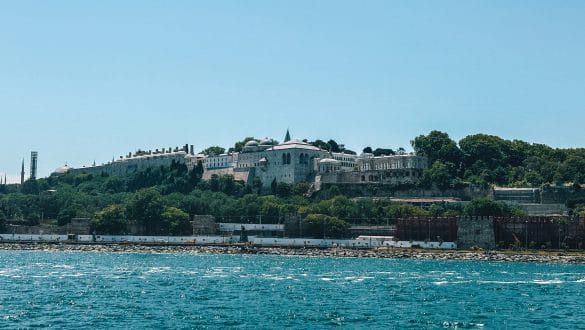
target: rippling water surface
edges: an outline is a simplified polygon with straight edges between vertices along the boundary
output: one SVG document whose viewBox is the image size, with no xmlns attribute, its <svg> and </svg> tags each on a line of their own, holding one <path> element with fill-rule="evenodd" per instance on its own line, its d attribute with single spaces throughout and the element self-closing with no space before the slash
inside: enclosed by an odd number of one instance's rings
<svg viewBox="0 0 585 330">
<path fill-rule="evenodd" d="M 321 328 L 335 326 L 350 328 L 580 328 L 585 327 L 585 316 L 582 312 L 585 293 L 585 266 L 579 265 L 396 260 L 236 255 L 138 254 L 62 252 L 25 252 L 1 251 L 0 256 L 0 328 L 40 327 L 69 328 L 89 327 L 96 328 Z"/>
</svg>

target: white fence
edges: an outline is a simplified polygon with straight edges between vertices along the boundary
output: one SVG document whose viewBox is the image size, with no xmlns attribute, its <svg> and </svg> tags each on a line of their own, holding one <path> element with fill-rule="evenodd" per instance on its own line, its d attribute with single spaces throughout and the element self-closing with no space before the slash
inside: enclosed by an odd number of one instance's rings
<svg viewBox="0 0 585 330">
<path fill-rule="evenodd" d="M 137 243 L 187 245 L 211 245 L 234 244 L 239 242 L 239 236 L 144 236 L 100 235 L 93 236 L 89 235 L 35 235 L 13 234 L 0 234 L 0 241 L 45 242 L 118 243 Z M 385 241 L 373 239 L 368 240 L 362 239 L 321 239 L 299 238 L 270 238 L 250 236 L 248 240 L 250 244 L 257 246 L 288 247 L 310 247 L 327 248 L 331 247 L 362 248 L 390 247 L 405 248 L 456 249 L 457 245 L 453 242 L 398 241 Z"/>
<path fill-rule="evenodd" d="M 219 231 L 241 231 L 242 227 L 247 231 L 284 231 L 284 224 L 253 224 L 231 223 L 219 223 Z"/>
<path fill-rule="evenodd" d="M 0 234 L 0 241 L 45 241 L 54 242 L 63 241 L 67 241 L 69 235 L 49 235 L 27 234 Z"/>
<path fill-rule="evenodd" d="M 414 241 L 384 241 L 382 245 L 387 247 L 408 248 L 416 248 L 437 249 L 456 249 L 458 245 L 454 242 L 436 242 Z"/>
</svg>

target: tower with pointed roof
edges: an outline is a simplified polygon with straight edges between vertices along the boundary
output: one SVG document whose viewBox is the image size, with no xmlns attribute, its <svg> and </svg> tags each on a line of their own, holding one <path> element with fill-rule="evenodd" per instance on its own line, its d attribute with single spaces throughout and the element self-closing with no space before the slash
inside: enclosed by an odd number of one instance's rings
<svg viewBox="0 0 585 330">
<path fill-rule="evenodd" d="M 289 129 L 287 129 L 284 140 L 284 142 L 287 142 L 291 140 L 291 138 L 290 134 Z"/>
</svg>

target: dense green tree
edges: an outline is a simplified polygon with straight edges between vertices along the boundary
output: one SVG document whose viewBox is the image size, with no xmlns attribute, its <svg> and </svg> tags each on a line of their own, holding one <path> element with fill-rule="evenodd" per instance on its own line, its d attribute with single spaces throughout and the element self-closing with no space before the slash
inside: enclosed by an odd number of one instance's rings
<svg viewBox="0 0 585 330">
<path fill-rule="evenodd" d="M 84 207 L 78 204 L 71 204 L 60 210 L 58 214 L 57 215 L 58 224 L 61 226 L 70 223 L 73 218 L 77 217 L 79 212 L 79 211 Z"/>
<path fill-rule="evenodd" d="M 91 221 L 91 225 L 94 231 L 98 234 L 110 234 L 117 235 L 126 233 L 127 228 L 126 211 L 126 206 L 119 204 L 114 204 L 116 205 L 111 205 L 97 212 Z"/>
<path fill-rule="evenodd" d="M 102 191 L 108 193 L 118 193 L 122 192 L 127 191 L 127 183 L 125 178 L 120 176 L 111 176 L 106 179 L 103 185 Z"/>
<path fill-rule="evenodd" d="M 468 203 L 464 206 L 463 213 L 464 215 L 475 216 L 502 216 L 521 215 L 525 215 L 522 210 L 512 207 L 504 203 L 491 200 L 487 198 L 477 198 Z"/>
<path fill-rule="evenodd" d="M 274 178 L 271 183 L 271 190 L 272 194 L 277 194 L 278 190 L 278 183 L 276 179 L 277 178 Z"/>
<path fill-rule="evenodd" d="M 328 188 L 328 195 L 332 197 L 337 196 L 341 194 L 341 192 L 338 186 L 337 185 L 333 185 Z"/>
<path fill-rule="evenodd" d="M 291 190 L 292 194 L 295 195 L 301 196 L 307 194 L 309 191 L 311 187 L 311 185 L 307 182 L 297 182 L 292 185 Z"/>
<path fill-rule="evenodd" d="M 308 143 L 310 144 L 324 150 L 328 150 L 330 149 L 330 145 L 326 143 L 326 142 L 319 139 L 316 140 Z"/>
<path fill-rule="evenodd" d="M 395 154 L 394 150 L 387 148 L 377 148 L 372 152 L 374 156 L 384 156 L 393 155 Z"/>
<path fill-rule="evenodd" d="M 453 173 L 459 168 L 462 158 L 462 153 L 455 141 L 452 140 L 447 133 L 434 130 L 427 135 L 420 135 L 410 142 L 416 154 L 427 157 L 429 164 L 434 164 L 437 160 L 448 165 Z"/>
<path fill-rule="evenodd" d="M 465 137 L 458 143 L 463 153 L 463 161 L 466 168 L 470 168 L 477 163 L 481 162 L 483 168 L 485 168 L 493 170 L 499 166 L 507 166 L 511 151 L 511 143 L 496 136 L 483 134 L 477 134 Z"/>
<path fill-rule="evenodd" d="M 383 208 L 379 200 L 375 201 L 369 198 L 359 198 L 355 203 L 355 212 L 356 214 L 354 219 L 347 219 L 352 223 L 376 223 L 380 218 L 384 217 Z"/>
<path fill-rule="evenodd" d="M 3 211 L 0 208 L 0 233 L 1 233 L 5 232 L 6 228 L 6 222 L 7 218 Z"/>
<path fill-rule="evenodd" d="M 309 214 L 305 219 L 303 225 L 304 231 L 308 234 L 316 238 L 341 238 L 348 237 L 349 233 L 350 225 L 346 222 L 337 218 L 321 214 Z"/>
<path fill-rule="evenodd" d="M 23 194 L 39 194 L 40 190 L 39 184 L 37 180 L 31 179 L 29 179 L 22 184 L 20 189 Z"/>
<path fill-rule="evenodd" d="M 262 206 L 262 202 L 258 195 L 254 194 L 246 194 L 238 201 L 239 207 L 241 211 L 241 215 L 245 216 L 247 220 L 252 220 L 253 223 L 259 214 Z"/>
<path fill-rule="evenodd" d="M 409 217 L 428 216 L 429 212 L 423 209 L 406 203 L 397 202 L 393 202 L 383 208 L 386 217 L 391 218 L 402 218 Z"/>
<path fill-rule="evenodd" d="M 219 175 L 215 174 L 212 174 L 209 181 L 209 189 L 212 191 L 216 192 L 220 191 L 220 188 Z"/>
<path fill-rule="evenodd" d="M 235 143 L 234 147 L 230 148 L 229 148 L 228 152 L 241 152 L 246 143 L 255 139 L 252 137 L 247 137 L 240 141 Z"/>
<path fill-rule="evenodd" d="M 437 159 L 432 165 L 432 166 L 424 171 L 423 178 L 421 184 L 428 186 L 435 184 L 438 188 L 443 190 L 451 188 L 453 184 L 455 177 L 452 173 L 447 165 L 441 161 Z"/>
<path fill-rule="evenodd" d="M 357 209 L 356 204 L 345 196 L 337 195 L 330 200 L 331 204 L 329 210 L 326 214 L 342 219 L 349 219 L 357 217 Z"/>
<path fill-rule="evenodd" d="M 134 194 L 130 200 L 127 209 L 128 218 L 133 220 L 144 227 L 145 231 L 148 235 L 161 234 L 161 215 L 164 210 L 164 206 L 160 192 L 154 188 L 147 188 L 141 190 Z"/>
<path fill-rule="evenodd" d="M 204 171 L 204 169 L 203 164 L 201 160 L 199 160 L 194 168 L 189 171 L 188 180 L 189 185 L 191 190 L 201 181 Z"/>
<path fill-rule="evenodd" d="M 255 176 L 252 181 L 251 186 L 252 191 L 257 194 L 259 194 L 261 193 L 263 184 L 260 178 L 256 176 Z"/>
<path fill-rule="evenodd" d="M 569 155 L 565 160 L 558 169 L 559 175 L 562 181 L 566 182 L 585 183 L 585 158 L 577 155 Z"/>
<path fill-rule="evenodd" d="M 281 203 L 276 197 L 272 196 L 268 196 L 263 198 L 261 204 L 260 210 L 260 214 L 262 217 L 262 223 L 280 223 L 281 219 Z"/>
<path fill-rule="evenodd" d="M 189 215 L 181 209 L 174 207 L 166 207 L 164 211 L 161 215 L 162 224 L 166 232 L 175 235 L 188 235 L 192 233 L 192 229 L 189 220 Z"/>
<path fill-rule="evenodd" d="M 32 224 L 37 224 L 41 216 L 41 212 L 38 201 L 39 201 L 38 196 L 30 195 L 19 193 L 13 193 L 4 196 L 0 201 L 0 208 L 9 219 L 24 220 Z"/>
<path fill-rule="evenodd" d="M 322 140 L 318 139 L 316 140 L 308 143 L 312 145 L 331 152 L 344 152 L 345 148 L 340 145 L 334 140 L 330 139 L 329 141 L 325 142 Z"/>
<path fill-rule="evenodd" d="M 276 195 L 282 198 L 284 198 L 289 197 L 292 193 L 292 185 L 288 183 L 283 182 L 279 182 L 277 185 L 276 190 Z"/>
<path fill-rule="evenodd" d="M 327 142 L 328 147 L 329 145 L 329 150 L 332 152 L 341 152 L 342 150 L 338 143 L 335 141 L 331 139 Z"/>
<path fill-rule="evenodd" d="M 225 153 L 225 148 L 218 146 L 211 146 L 200 152 L 203 154 L 210 156 L 215 156 L 220 155 Z"/>
</svg>

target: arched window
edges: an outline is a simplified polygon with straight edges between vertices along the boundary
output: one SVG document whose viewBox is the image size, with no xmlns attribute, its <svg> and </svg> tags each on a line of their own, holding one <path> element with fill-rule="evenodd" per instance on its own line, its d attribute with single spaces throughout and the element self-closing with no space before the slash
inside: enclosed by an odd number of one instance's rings
<svg viewBox="0 0 585 330">
<path fill-rule="evenodd" d="M 290 153 L 287 153 L 286 158 L 287 164 L 291 164 L 291 157 Z"/>
<path fill-rule="evenodd" d="M 283 153 L 282 156 L 282 165 L 286 165 L 286 154 Z"/>
<path fill-rule="evenodd" d="M 304 154 L 301 153 L 299 157 L 299 164 L 301 164 L 301 166 L 304 162 Z"/>
</svg>

